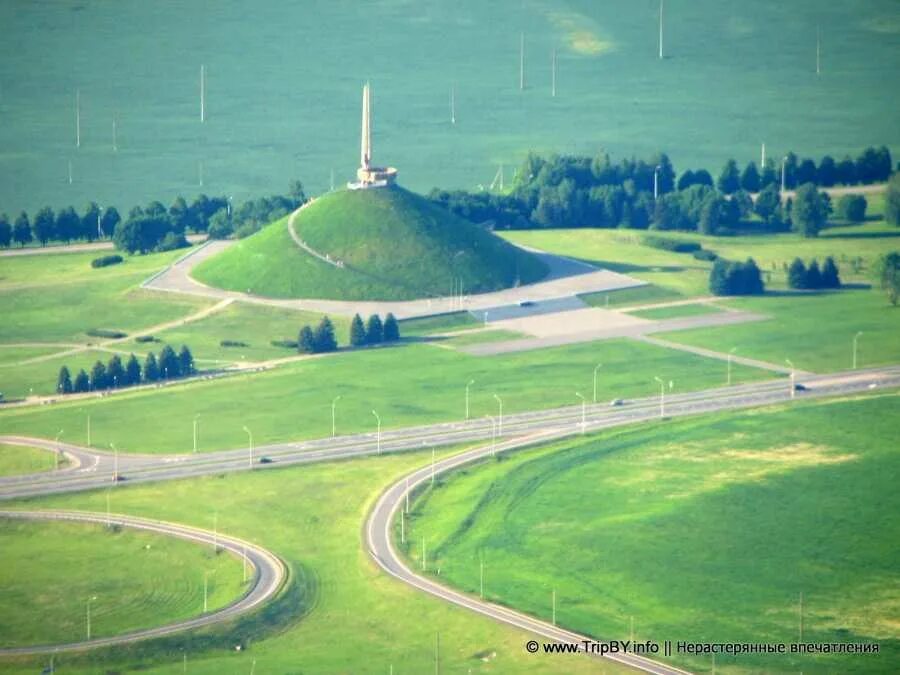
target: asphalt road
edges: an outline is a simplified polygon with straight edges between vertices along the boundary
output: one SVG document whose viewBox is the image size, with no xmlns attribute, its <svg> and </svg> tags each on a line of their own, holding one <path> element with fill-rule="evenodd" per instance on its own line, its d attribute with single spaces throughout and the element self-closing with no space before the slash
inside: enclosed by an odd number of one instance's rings
<svg viewBox="0 0 900 675">
<path fill-rule="evenodd" d="M 104 514 L 70 511 L 0 511 L 0 518 L 86 522 L 104 525 L 117 525 L 181 538 L 201 545 L 218 546 L 241 561 L 245 557 L 252 576 L 252 585 L 244 595 L 226 607 L 190 619 L 110 637 L 104 637 L 73 643 L 0 649 L 0 656 L 49 654 L 58 651 L 83 650 L 135 642 L 209 625 L 234 618 L 257 608 L 273 597 L 281 587 L 286 577 L 286 568 L 279 558 L 267 550 L 246 541 L 187 526 L 117 514 Z"/>
</svg>

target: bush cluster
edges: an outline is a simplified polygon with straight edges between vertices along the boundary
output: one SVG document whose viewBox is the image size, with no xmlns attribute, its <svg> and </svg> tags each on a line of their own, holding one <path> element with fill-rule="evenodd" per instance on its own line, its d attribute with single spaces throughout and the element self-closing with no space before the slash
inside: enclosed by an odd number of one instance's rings
<svg viewBox="0 0 900 675">
<path fill-rule="evenodd" d="M 93 337 L 97 337 L 113 339 L 118 339 L 127 337 L 127 333 L 120 331 L 110 329 L 94 328 L 86 331 L 86 335 Z"/>
<path fill-rule="evenodd" d="M 108 255 L 91 260 L 91 268 L 100 268 L 121 263 L 124 261 L 121 255 Z"/>
<path fill-rule="evenodd" d="M 713 265 L 710 275 L 709 287 L 711 292 L 716 295 L 756 295 L 764 293 L 764 286 L 760 271 L 754 260 L 750 258 L 745 262 L 736 262 L 718 258 Z"/>
<path fill-rule="evenodd" d="M 788 284 L 790 288 L 807 290 L 824 289 L 836 289 L 841 287 L 841 281 L 839 275 L 839 269 L 833 258 L 828 256 L 820 270 L 817 260 L 813 259 L 807 267 L 799 257 L 794 259 L 788 269 Z"/>
<path fill-rule="evenodd" d="M 692 253 L 701 250 L 702 246 L 699 242 L 691 242 L 650 235 L 643 239 L 644 244 L 651 247 L 668 251 L 682 253 Z"/>
<path fill-rule="evenodd" d="M 112 356 L 106 364 L 97 360 L 89 373 L 81 368 L 73 380 L 67 366 L 62 366 L 58 375 L 57 392 L 61 394 L 77 393 L 127 387 L 141 384 L 192 376 L 196 371 L 192 354 L 185 344 L 177 354 L 168 344 L 160 352 L 158 358 L 150 351 L 142 367 L 136 356 L 132 353 L 124 365 L 119 355 Z"/>
</svg>

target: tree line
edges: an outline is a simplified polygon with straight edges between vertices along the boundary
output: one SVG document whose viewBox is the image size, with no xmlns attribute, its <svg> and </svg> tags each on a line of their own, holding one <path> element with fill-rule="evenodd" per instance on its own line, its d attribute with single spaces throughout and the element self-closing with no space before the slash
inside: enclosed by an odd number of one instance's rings
<svg viewBox="0 0 900 675">
<path fill-rule="evenodd" d="M 349 341 L 350 347 L 358 347 L 396 341 L 400 339 L 399 323 L 392 313 L 388 313 L 383 321 L 377 314 L 372 314 L 364 324 L 359 314 L 354 315 L 350 326 Z M 315 328 L 309 325 L 304 325 L 299 333 L 296 347 L 300 353 L 323 353 L 336 351 L 338 347 L 333 324 L 328 316 L 324 316 Z"/>
<path fill-rule="evenodd" d="M 841 282 L 839 274 L 839 269 L 833 258 L 828 256 L 820 270 L 817 260 L 813 259 L 807 267 L 799 257 L 795 258 L 789 267 L 787 273 L 788 284 L 790 288 L 807 290 L 822 289 L 836 289 L 841 287 Z"/>
<path fill-rule="evenodd" d="M 115 206 L 102 209 L 94 202 L 90 202 L 80 214 L 71 206 L 55 212 L 49 207 L 42 208 L 31 217 L 23 210 L 12 223 L 6 214 L 0 214 L 0 247 L 23 246 L 36 241 L 43 246 L 52 240 L 70 243 L 74 241 L 93 241 L 107 238 L 112 239 L 118 249 L 133 253 L 144 253 L 156 250 L 169 250 L 186 244 L 185 233 L 189 231 L 197 233 L 206 232 L 213 238 L 226 238 L 234 234 L 240 237 L 250 235 L 264 225 L 285 215 L 305 202 L 306 197 L 302 184 L 294 180 L 290 185 L 288 194 L 251 199 L 232 210 L 230 200 L 225 196 L 211 197 L 201 193 L 190 205 L 182 196 L 177 197 L 168 208 L 159 201 L 152 201 L 145 206 L 134 206 L 123 220 Z"/>
<path fill-rule="evenodd" d="M 98 359 L 88 373 L 82 367 L 73 379 L 69 368 L 63 364 L 59 371 L 56 391 L 61 394 L 79 393 L 129 387 L 141 384 L 188 377 L 196 373 L 193 356 L 189 348 L 183 344 L 177 355 L 171 346 L 167 345 L 161 349 L 158 357 L 151 351 L 142 366 L 133 352 L 124 364 L 119 354 L 113 355 L 106 364 Z"/>
<path fill-rule="evenodd" d="M 728 160 L 715 181 L 707 169 L 687 170 L 678 177 L 668 156 L 663 152 L 646 161 L 632 158 L 613 163 L 607 153 L 596 157 L 554 155 L 548 158 L 530 153 L 517 173 L 511 193 L 502 195 L 482 192 L 431 190 L 430 200 L 467 219 L 492 225 L 498 229 L 581 227 L 694 230 L 710 234 L 751 228 L 767 231 L 797 230 L 806 236 L 815 236 L 831 210 L 831 200 L 818 186 L 879 182 L 891 176 L 891 157 L 887 147 L 866 149 L 855 161 L 848 158 L 838 163 L 826 156 L 818 164 L 789 153 L 784 161 L 784 182 L 786 189 L 799 188 L 795 199 L 782 200 L 780 168 L 770 158 L 761 169 L 751 162 L 741 172 L 735 160 Z M 856 201 L 852 213 L 856 218 L 860 205 Z M 803 204 L 796 213 L 793 206 L 802 199 Z M 748 220 L 752 214 L 759 216 L 759 221 Z"/>
</svg>

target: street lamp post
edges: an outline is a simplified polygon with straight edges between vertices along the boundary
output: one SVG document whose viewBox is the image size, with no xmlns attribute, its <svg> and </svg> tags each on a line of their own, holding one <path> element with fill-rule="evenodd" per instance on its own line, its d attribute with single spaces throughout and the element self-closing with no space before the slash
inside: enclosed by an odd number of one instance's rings
<svg viewBox="0 0 900 675">
<path fill-rule="evenodd" d="M 603 364 L 599 363 L 594 367 L 593 376 L 593 402 L 597 404 L 597 374 L 599 370 Z"/>
<path fill-rule="evenodd" d="M 498 428 L 497 435 L 502 437 L 503 406 L 502 399 L 496 394 L 494 394 L 494 398 L 497 400 L 499 407 Z"/>
<path fill-rule="evenodd" d="M 466 385 L 465 392 L 465 418 L 467 422 L 470 418 L 469 393 L 469 389 L 471 385 L 475 383 L 475 379 L 471 379 Z"/>
<path fill-rule="evenodd" d="M 857 365 L 858 361 L 857 357 L 858 355 L 858 341 L 859 337 L 863 335 L 863 331 L 858 331 L 855 335 L 853 339 L 853 370 L 857 369 Z"/>
<path fill-rule="evenodd" d="M 86 607 L 86 639 L 89 640 L 91 639 L 91 602 L 97 599 L 97 596 L 92 596 L 87 600 Z"/>
<path fill-rule="evenodd" d="M 198 420 L 200 416 L 198 413 L 193 420 L 193 451 L 195 454 L 198 450 Z"/>
<path fill-rule="evenodd" d="M 111 443 L 110 442 L 110 446 L 113 450 L 114 454 L 114 466 L 113 475 L 112 479 L 114 484 L 118 482 L 118 452 L 115 444 Z"/>
<path fill-rule="evenodd" d="M 342 397 L 339 395 L 333 399 L 331 407 L 332 419 L 332 437 L 336 437 L 336 404 L 338 400 Z"/>
<path fill-rule="evenodd" d="M 581 419 L 581 424 L 582 434 L 584 434 L 586 430 L 586 400 L 584 396 L 578 392 L 576 392 L 576 396 L 581 399 L 582 414 Z"/>
<path fill-rule="evenodd" d="M 248 427 L 244 426 L 243 429 L 248 435 L 249 443 L 249 468 L 252 469 L 253 467 L 253 445 L 252 434 Z"/>
<path fill-rule="evenodd" d="M 490 415 L 484 415 L 491 422 L 492 434 L 492 438 L 491 453 L 492 457 L 495 456 L 496 446 L 496 427 L 495 420 L 494 416 Z"/>
<path fill-rule="evenodd" d="M 730 349 L 728 353 L 727 366 L 727 385 L 731 386 L 732 382 L 732 359 L 734 352 L 738 349 L 735 347 Z"/>
<path fill-rule="evenodd" d="M 795 398 L 796 391 L 795 384 L 795 368 L 793 362 L 789 359 L 785 359 L 786 363 L 790 366 L 790 395 L 791 399 Z"/>
<path fill-rule="evenodd" d="M 381 419 L 377 412 L 373 408 L 372 413 L 375 417 L 377 421 L 377 430 L 376 434 L 377 450 L 377 454 L 381 455 Z"/>
<path fill-rule="evenodd" d="M 665 413 L 665 402 L 664 398 L 665 392 L 665 384 L 662 379 L 655 375 L 655 379 L 660 385 L 660 417 L 664 419 Z"/>
</svg>

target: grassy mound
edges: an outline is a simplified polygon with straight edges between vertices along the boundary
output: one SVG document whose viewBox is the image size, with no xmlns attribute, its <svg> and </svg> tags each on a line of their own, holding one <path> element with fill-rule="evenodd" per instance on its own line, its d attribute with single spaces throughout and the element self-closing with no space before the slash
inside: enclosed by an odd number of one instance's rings
<svg viewBox="0 0 900 675">
<path fill-rule="evenodd" d="M 277 222 L 198 266 L 194 274 L 199 281 L 219 287 L 281 298 L 302 297 L 355 300 L 403 300 L 450 294 L 459 278 L 466 293 L 488 292 L 539 280 L 547 273 L 542 261 L 472 223 L 451 214 L 418 195 L 398 187 L 363 191 L 342 191 L 325 195 L 309 206 L 295 219 L 295 232 L 313 250 L 343 264 L 341 269 L 304 251 L 291 239 L 286 219 Z"/>
</svg>

